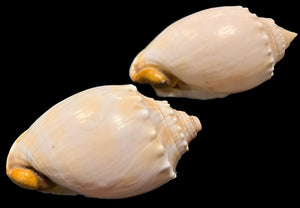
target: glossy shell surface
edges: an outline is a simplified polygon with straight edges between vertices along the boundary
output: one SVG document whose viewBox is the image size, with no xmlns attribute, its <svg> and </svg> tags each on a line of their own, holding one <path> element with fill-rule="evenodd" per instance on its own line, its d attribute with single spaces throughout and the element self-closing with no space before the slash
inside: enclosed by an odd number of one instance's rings
<svg viewBox="0 0 300 208">
<path fill-rule="evenodd" d="M 193 14 L 176 21 L 159 34 L 149 45 L 138 54 L 131 65 L 129 74 L 132 80 L 140 83 L 151 84 L 159 96 L 184 97 L 200 99 L 208 99 L 225 97 L 230 94 L 244 91 L 253 88 L 271 78 L 273 74 L 274 66 L 284 55 L 286 49 L 297 34 L 286 30 L 276 25 L 272 19 L 258 17 L 247 9 L 240 6 L 226 6 L 208 9 Z"/>
<path fill-rule="evenodd" d="M 188 149 L 188 144 L 197 134 L 201 127 L 199 120 L 194 116 L 188 116 L 185 112 L 173 110 L 166 101 L 156 101 L 139 93 L 134 85 L 110 85 L 89 89 L 74 95 L 53 106 L 32 124 L 15 142 L 11 148 L 7 160 L 7 175 L 17 184 L 25 188 L 38 190 L 49 193 L 62 194 L 80 194 L 91 197 L 104 198 L 122 198 L 141 194 L 156 188 L 176 177 L 176 166 L 179 159 Z"/>
</svg>

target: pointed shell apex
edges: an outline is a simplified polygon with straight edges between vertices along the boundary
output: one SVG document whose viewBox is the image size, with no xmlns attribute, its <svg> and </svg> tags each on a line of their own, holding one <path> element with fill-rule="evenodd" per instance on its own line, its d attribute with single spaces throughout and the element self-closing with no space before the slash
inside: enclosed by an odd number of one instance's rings
<svg viewBox="0 0 300 208">
<path fill-rule="evenodd" d="M 286 44 L 286 48 L 288 48 L 291 42 L 296 38 L 297 34 L 297 33 L 290 31 L 280 27 L 281 30 L 283 35 L 284 40 Z"/>
<path fill-rule="evenodd" d="M 191 116 L 186 113 L 182 111 L 177 111 L 177 114 L 183 124 L 185 128 L 183 129 L 186 129 L 187 135 L 186 140 L 188 144 L 192 139 L 193 139 L 196 137 L 198 132 L 201 131 L 202 127 L 202 126 L 199 119 L 195 116 Z"/>
</svg>

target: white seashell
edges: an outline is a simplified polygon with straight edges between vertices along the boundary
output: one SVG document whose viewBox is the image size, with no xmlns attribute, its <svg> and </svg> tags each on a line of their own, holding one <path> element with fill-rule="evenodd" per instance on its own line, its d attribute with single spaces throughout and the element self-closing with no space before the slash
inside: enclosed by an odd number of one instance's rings
<svg viewBox="0 0 300 208">
<path fill-rule="evenodd" d="M 197 135 L 201 128 L 199 120 L 194 116 L 188 116 L 185 112 L 173 110 L 166 101 L 158 101 L 144 96 L 138 92 L 134 85 L 112 85 L 93 88 L 74 95 L 53 106 L 32 124 L 32 126 L 19 137 L 12 146 L 7 159 L 7 175 L 17 184 L 25 188 L 38 190 L 43 192 L 59 194 L 80 194 L 91 197 L 104 198 L 123 198 L 145 193 L 158 187 L 177 176 L 175 170 L 179 158 L 188 150 L 187 144 Z"/>
<path fill-rule="evenodd" d="M 140 52 L 134 60 L 130 68 L 130 76 L 132 80 L 141 83 L 150 83 L 159 96 L 168 96 L 204 99 L 221 98 L 233 93 L 241 92 L 253 88 L 258 85 L 271 78 L 273 74 L 274 65 L 283 57 L 286 49 L 297 34 L 286 30 L 276 25 L 272 19 L 266 18 L 260 18 L 249 12 L 247 8 L 243 8 L 239 6 L 229 6 L 208 9 L 193 14 L 179 20 L 168 27 L 155 38 L 145 49 Z"/>
</svg>

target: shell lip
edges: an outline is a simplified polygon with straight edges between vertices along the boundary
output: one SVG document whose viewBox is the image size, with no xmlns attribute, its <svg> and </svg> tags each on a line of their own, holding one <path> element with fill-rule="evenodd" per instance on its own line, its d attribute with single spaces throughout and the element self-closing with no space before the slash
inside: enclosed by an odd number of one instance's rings
<svg viewBox="0 0 300 208">
<path fill-rule="evenodd" d="M 37 190 L 41 191 L 46 190 L 51 188 L 56 185 L 48 178 L 34 169 L 30 167 L 15 167 L 11 169 L 7 169 L 6 172 L 9 178 L 17 185 L 23 188 L 31 190 Z"/>
<path fill-rule="evenodd" d="M 76 195 L 77 193 L 64 187 L 57 184 L 48 177 L 42 173 L 31 166 L 28 162 L 24 161 L 22 161 L 20 165 L 16 160 L 15 160 L 13 155 L 13 151 L 9 153 L 7 160 L 6 169 L 6 173 L 12 182 L 21 187 L 27 189 L 40 191 L 46 193 L 58 194 L 67 195 Z M 14 143 L 13 147 L 17 144 L 15 143 Z"/>
<path fill-rule="evenodd" d="M 158 85 L 165 84 L 167 81 L 167 77 L 162 73 L 158 70 L 157 70 L 155 66 L 147 66 L 137 72 L 132 74 L 131 79 L 136 82 L 143 84 L 151 84 Z"/>
<path fill-rule="evenodd" d="M 188 88 L 190 87 L 184 82 L 168 71 L 163 69 L 160 67 L 153 65 L 147 64 L 149 65 L 139 66 L 135 66 L 135 64 L 134 63 L 130 70 L 130 78 L 135 82 L 142 84 L 150 84 L 155 90 L 156 91 L 163 91 L 168 94 L 175 91 L 179 89 L 183 89 Z"/>
<path fill-rule="evenodd" d="M 28 160 L 21 157 L 20 158 L 20 154 L 16 154 L 19 150 L 19 143 L 27 131 L 26 131 L 22 134 L 21 134 L 13 144 L 8 155 L 6 163 L 6 173 L 7 175 L 11 180 L 13 182 L 17 185 L 23 188 L 31 190 L 35 190 L 42 191 L 51 188 L 56 185 L 55 184 L 55 183 L 45 175 L 39 171 L 35 169 L 32 165 Z"/>
</svg>

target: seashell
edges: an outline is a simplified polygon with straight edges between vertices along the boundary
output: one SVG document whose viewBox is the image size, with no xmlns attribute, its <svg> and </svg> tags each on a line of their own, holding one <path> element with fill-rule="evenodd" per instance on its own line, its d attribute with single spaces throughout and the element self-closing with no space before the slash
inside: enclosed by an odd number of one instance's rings
<svg viewBox="0 0 300 208">
<path fill-rule="evenodd" d="M 273 74 L 274 65 L 284 56 L 285 51 L 297 34 L 286 30 L 276 25 L 272 19 L 258 17 L 254 14 L 250 13 L 248 9 L 240 6 L 227 6 L 213 8 L 201 11 L 188 16 L 181 19 L 172 24 L 163 31 L 143 50 L 137 55 L 130 67 L 130 76 L 133 81 L 146 84 L 151 84 L 158 96 L 184 97 L 202 99 L 222 98 L 230 94 L 245 91 L 255 87 L 267 80 L 270 79 Z"/>
<path fill-rule="evenodd" d="M 188 144 L 197 134 L 201 129 L 201 124 L 197 117 L 188 115 L 184 112 L 172 109 L 166 101 L 156 101 L 139 93 L 134 85 L 112 85 L 92 88 L 76 94 L 62 101 L 51 108 L 40 117 L 16 140 L 12 146 L 7 159 L 6 172 L 12 181 L 21 187 L 56 194 L 81 194 L 89 197 L 106 198 L 121 198 L 133 196 L 147 192 L 156 188 L 176 177 L 176 166 L 179 159 L 188 149 Z"/>
</svg>

